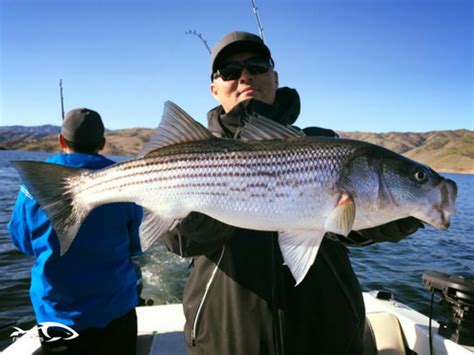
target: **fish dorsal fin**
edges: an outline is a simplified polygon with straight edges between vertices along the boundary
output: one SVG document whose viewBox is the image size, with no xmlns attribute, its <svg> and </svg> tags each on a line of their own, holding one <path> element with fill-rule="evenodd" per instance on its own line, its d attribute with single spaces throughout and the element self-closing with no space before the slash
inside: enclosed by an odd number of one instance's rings
<svg viewBox="0 0 474 355">
<path fill-rule="evenodd" d="M 162 119 L 154 134 L 150 140 L 140 152 L 138 156 L 144 156 L 150 152 L 163 147 L 180 143 L 195 141 L 200 141 L 210 139 L 215 139 L 211 132 L 193 118 L 177 105 L 170 101 L 164 103 L 164 109 Z"/>
<path fill-rule="evenodd" d="M 313 230 L 315 231 L 297 231 L 279 232 L 278 240 L 284 261 L 290 270 L 296 282 L 296 287 L 303 280 L 316 258 L 321 243 L 325 233 L 325 231 Z"/>
<path fill-rule="evenodd" d="M 244 126 L 240 128 L 240 138 L 245 141 L 254 140 L 259 140 L 282 139 L 303 137 L 306 135 L 301 131 L 297 130 L 297 129 L 290 126 L 286 126 L 278 123 L 267 118 L 259 115 L 254 115 L 250 121 L 246 122 Z"/>
</svg>

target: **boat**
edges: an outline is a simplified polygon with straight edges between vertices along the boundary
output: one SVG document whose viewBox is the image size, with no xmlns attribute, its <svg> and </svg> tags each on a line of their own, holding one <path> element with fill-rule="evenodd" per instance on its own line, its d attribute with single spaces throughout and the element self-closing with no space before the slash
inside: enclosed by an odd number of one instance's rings
<svg viewBox="0 0 474 355">
<path fill-rule="evenodd" d="M 425 272 L 423 276 L 423 282 L 428 289 L 439 292 L 442 298 L 449 303 L 454 311 L 448 324 L 440 323 L 397 301 L 390 292 L 380 291 L 364 292 L 363 296 L 366 310 L 366 326 L 364 338 L 364 355 L 393 355 L 410 354 L 427 355 L 431 354 L 442 355 L 474 355 L 474 339 L 471 332 L 472 320 L 463 318 L 471 318 L 473 313 L 474 281 L 466 280 L 462 278 L 435 272 Z M 182 304 L 137 306 L 138 332 L 137 355 L 180 355 L 187 354 L 183 331 L 185 321 Z M 1 353 L 3 355 L 35 354 L 40 348 L 38 331 L 36 327 L 27 331 Z M 465 327 L 461 329 L 453 324 L 461 325 Z"/>
</svg>

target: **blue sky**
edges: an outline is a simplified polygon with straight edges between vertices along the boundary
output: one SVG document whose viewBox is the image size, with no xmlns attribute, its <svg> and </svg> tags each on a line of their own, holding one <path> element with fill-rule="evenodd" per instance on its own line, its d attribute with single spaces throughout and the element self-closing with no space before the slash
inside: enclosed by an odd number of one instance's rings
<svg viewBox="0 0 474 355">
<path fill-rule="evenodd" d="M 217 104 L 210 94 L 209 53 L 197 36 L 184 34 L 186 30 L 197 30 L 212 45 L 228 32 L 235 30 L 258 31 L 250 0 L 190 1 L 178 0 L 159 1 L 67 0 L 0 0 L 0 126 L 19 124 L 23 125 L 60 124 L 59 78 L 63 78 L 65 110 L 86 106 L 100 112 L 107 128 L 156 127 L 161 119 L 163 104 L 166 100 L 174 101 L 199 121 L 206 124 L 206 112 Z M 385 132 L 389 131 L 414 132 L 451 129 L 474 129 L 473 106 L 473 1 L 465 0 L 256 0 L 266 42 L 272 51 L 281 85 L 296 88 L 301 95 L 302 111 L 297 124 L 302 127 L 312 125 L 347 131 Z"/>
</svg>

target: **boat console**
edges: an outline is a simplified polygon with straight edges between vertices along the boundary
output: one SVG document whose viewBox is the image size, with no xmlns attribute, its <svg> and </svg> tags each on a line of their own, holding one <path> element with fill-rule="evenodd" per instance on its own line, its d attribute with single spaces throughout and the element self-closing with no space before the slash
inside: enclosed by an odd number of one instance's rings
<svg viewBox="0 0 474 355">
<path fill-rule="evenodd" d="M 429 271 L 422 274 L 422 281 L 425 287 L 434 293 L 438 293 L 441 299 L 440 303 L 441 307 L 440 312 L 442 315 L 446 315 L 447 321 L 438 320 L 440 325 L 438 333 L 446 338 L 451 340 L 461 345 L 474 346 L 474 279 L 459 276 L 455 276 L 439 272 Z"/>
</svg>

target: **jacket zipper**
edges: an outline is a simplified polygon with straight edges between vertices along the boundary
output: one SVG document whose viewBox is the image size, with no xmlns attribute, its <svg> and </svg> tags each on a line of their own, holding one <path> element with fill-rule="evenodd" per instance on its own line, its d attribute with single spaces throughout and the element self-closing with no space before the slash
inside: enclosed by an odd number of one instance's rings
<svg viewBox="0 0 474 355">
<path fill-rule="evenodd" d="M 211 274 L 211 276 L 209 280 L 206 285 L 205 291 L 200 303 L 194 319 L 193 326 L 191 330 L 191 340 L 192 346 L 195 346 L 196 342 L 197 324 L 201 311 L 209 290 L 213 280 L 214 280 L 216 274 L 223 257 L 225 249 L 225 245 L 224 245 L 221 252 L 219 259 L 214 269 Z"/>
<path fill-rule="evenodd" d="M 180 232 L 178 230 L 178 234 L 179 248 L 179 252 L 181 257 L 185 257 L 184 256 L 182 241 L 182 237 Z"/>
</svg>

